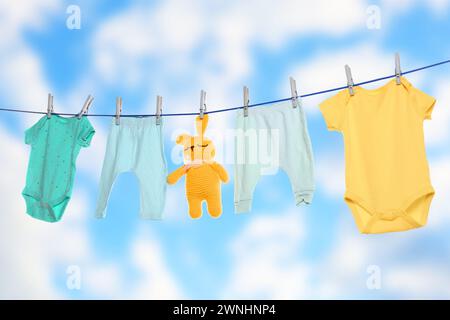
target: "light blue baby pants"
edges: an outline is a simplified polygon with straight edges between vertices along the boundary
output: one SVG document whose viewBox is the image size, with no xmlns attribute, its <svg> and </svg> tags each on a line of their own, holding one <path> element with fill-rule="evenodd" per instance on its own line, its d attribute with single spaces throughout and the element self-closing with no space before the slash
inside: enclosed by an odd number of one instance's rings
<svg viewBox="0 0 450 320">
<path fill-rule="evenodd" d="M 267 106 L 248 109 L 248 116 L 244 117 L 242 109 L 237 112 L 237 125 L 235 151 L 235 213 L 247 212 L 251 210 L 253 192 L 261 175 L 272 175 L 277 173 L 279 168 L 283 169 L 289 178 L 297 206 L 302 203 L 309 204 L 312 200 L 314 188 L 313 155 L 304 112 L 299 103 L 295 109 L 290 101 L 275 103 Z"/>
<path fill-rule="evenodd" d="M 148 219 L 161 219 L 163 212 L 165 201 L 167 169 L 163 148 L 162 123 L 157 126 L 155 117 L 138 118 L 122 117 L 119 125 L 115 125 L 115 119 L 113 119 L 108 138 L 104 161 L 101 175 L 96 213 L 96 218 L 104 218 L 108 199 L 114 182 L 117 176 L 121 173 L 130 171 L 134 173 L 139 181 L 140 193 L 140 217 Z"/>
</svg>

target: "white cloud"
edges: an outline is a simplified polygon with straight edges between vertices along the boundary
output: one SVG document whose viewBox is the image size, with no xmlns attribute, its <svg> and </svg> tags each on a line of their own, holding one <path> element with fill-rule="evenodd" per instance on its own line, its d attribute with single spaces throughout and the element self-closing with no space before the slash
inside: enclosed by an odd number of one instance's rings
<svg viewBox="0 0 450 320">
<path fill-rule="evenodd" d="M 165 263 L 164 255 L 158 241 L 146 232 L 142 231 L 140 235 L 133 241 L 131 249 L 131 257 L 132 265 L 136 268 L 140 275 L 139 279 L 130 294 L 129 298 L 136 299 L 182 299 L 182 294 L 176 282 Z"/>
<path fill-rule="evenodd" d="M 293 37 L 315 32 L 336 36 L 351 32 L 358 26 L 364 26 L 365 16 L 365 8 L 361 1 L 351 0 L 345 7 L 333 2 L 321 0 L 310 3 L 291 0 L 280 2 L 271 0 L 259 1 L 250 1 L 242 3 L 223 1 L 216 3 L 198 0 L 188 4 L 178 0 L 164 1 L 152 8 L 139 4 L 124 11 L 104 22 L 93 39 L 96 69 L 103 80 L 107 82 L 114 82 L 120 79 L 126 84 L 134 84 L 147 73 L 144 62 L 150 58 L 158 62 L 158 71 L 162 65 L 165 71 L 157 76 L 167 78 L 168 74 L 178 77 L 182 74 L 190 73 L 189 80 L 196 79 L 202 87 L 212 82 L 216 87 L 231 86 L 249 75 L 252 70 L 251 49 L 253 45 L 261 45 L 269 49 L 277 49 Z M 226 87 L 221 90 L 227 94 Z"/>
<path fill-rule="evenodd" d="M 440 78 L 433 78 L 433 85 L 432 92 L 428 92 L 437 99 L 436 104 L 432 116 L 432 121 L 424 121 L 425 133 L 425 140 L 427 144 L 427 147 L 444 147 L 448 145 L 450 133 L 450 93 L 448 89 L 450 86 L 450 81 Z"/>
<path fill-rule="evenodd" d="M 445 230 L 450 224 L 450 203 L 448 195 L 448 190 L 450 190 L 450 182 L 448 178 L 450 174 L 450 157 L 447 155 L 431 160 L 430 163 L 430 167 L 431 181 L 436 193 L 431 205 L 428 224 L 427 228 L 432 228 L 436 230 Z"/>
<path fill-rule="evenodd" d="M 450 1 L 448 0 L 432 0 L 428 1 L 423 1 L 427 3 L 428 3 L 431 8 L 436 15 L 440 16 L 444 16 L 444 15 L 447 11 L 448 10 L 450 5 Z"/>
<path fill-rule="evenodd" d="M 430 10 L 436 16 L 443 16 L 443 15 L 449 7 L 450 1 L 446 0 L 399 0 L 395 1 L 383 0 L 381 4 L 381 8 L 385 11 L 382 11 L 391 19 L 396 15 L 404 13 L 410 10 L 415 8 L 420 5 L 425 8 Z"/>
<path fill-rule="evenodd" d="M 198 42 L 202 27 L 202 20 L 200 14 L 201 8 L 192 3 L 177 1 L 166 1 L 155 8 L 147 7 L 139 4 L 124 11 L 103 23 L 93 39 L 94 57 L 94 64 L 103 80 L 110 84 L 119 78 L 123 80 L 124 84 L 130 83 L 134 84 L 143 79 L 144 74 L 148 74 L 142 68 L 142 64 L 150 58 L 164 57 L 165 66 L 180 65 L 179 60 Z"/>
<path fill-rule="evenodd" d="M 103 265 L 99 264 L 95 265 L 90 265 L 82 268 L 82 276 L 83 282 L 82 290 L 88 291 L 90 295 L 104 299 L 110 299 L 120 297 L 126 289 L 125 288 L 124 279 L 122 271 L 117 264 L 112 263 Z"/>
<path fill-rule="evenodd" d="M 30 0 L 25 2 L 23 1 L 5 0 L 0 2 L 0 10 L 2 18 L 0 21 L 0 39 L 8 41 L 8 42 L 16 40 L 19 33 L 28 28 L 41 29 L 46 26 L 46 18 L 60 8 L 62 2 L 58 0 Z M 2 42 L 0 41 L 0 47 Z"/>
<path fill-rule="evenodd" d="M 334 154 L 330 152 L 318 154 L 315 158 L 315 175 L 317 183 L 321 191 L 326 192 L 324 193 L 333 198 L 338 198 L 342 201 L 345 191 L 345 172 L 344 155 L 342 149 L 342 152 Z"/>
<path fill-rule="evenodd" d="M 47 94 L 50 90 L 43 74 L 42 67 L 39 60 L 31 51 L 24 47 L 19 46 L 2 55 L 0 61 L 0 67 L 2 71 L 0 74 L 0 80 L 2 84 L 0 91 L 4 99 L 4 103 L 9 103 L 3 107 L 25 109 L 31 109 L 41 111 L 46 111 L 47 101 Z M 31 126 L 32 122 L 36 120 L 38 116 L 33 117 L 22 117 L 20 121 L 23 121 L 23 128 Z"/>
<path fill-rule="evenodd" d="M 411 232 L 399 234 L 367 236 L 358 234 L 355 229 L 341 224 L 337 227 L 339 236 L 328 254 L 321 259 L 313 261 L 300 258 L 302 239 L 297 239 L 298 233 L 290 231 L 298 221 L 289 221 L 287 214 L 281 218 L 284 224 L 278 220 L 275 224 L 265 217 L 256 219 L 245 228 L 235 240 L 233 254 L 234 262 L 230 279 L 230 283 L 225 292 L 225 298 L 313 298 L 326 299 L 371 297 L 375 294 L 380 294 L 386 297 L 395 297 L 408 299 L 419 298 L 441 298 L 449 296 L 448 285 L 450 279 L 442 264 L 447 258 L 428 256 L 424 256 L 420 259 L 409 257 L 425 233 Z M 370 266 L 378 266 L 381 272 L 380 291 L 368 289 L 367 280 L 371 275 L 368 271 Z M 280 240 L 272 234 L 284 233 Z"/>
<path fill-rule="evenodd" d="M 409 299 L 429 297 L 438 297 L 442 298 L 448 296 L 447 284 L 450 280 L 445 269 L 441 267 L 442 262 L 447 259 L 441 255 L 437 256 L 428 256 L 423 252 L 416 252 L 413 257 L 411 254 L 417 246 L 430 232 L 426 229 L 393 234 L 367 236 L 358 234 L 354 228 L 350 228 L 341 223 L 338 227 L 339 236 L 330 253 L 317 265 L 313 267 L 319 280 L 313 295 L 319 298 L 333 299 L 338 298 L 356 298 L 369 297 L 375 294 L 380 294 L 386 297 L 392 297 Z M 380 290 L 370 290 L 367 285 L 367 280 L 371 275 L 368 271 L 370 266 L 377 266 L 381 272 Z"/>
<path fill-rule="evenodd" d="M 385 276 L 383 280 L 387 289 L 399 296 L 408 299 L 441 299 L 450 297 L 450 276 L 448 273 L 448 266 L 430 263 L 421 263 L 411 266 L 403 265 L 392 268 Z"/>
<path fill-rule="evenodd" d="M 45 111 L 47 100 L 47 94 L 50 90 L 44 74 L 42 65 L 39 59 L 27 45 L 22 33 L 31 28 L 38 30 L 45 28 L 47 25 L 47 18 L 56 12 L 61 8 L 61 3 L 57 0 L 33 0 L 25 2 L 8 0 L 0 2 L 0 13 L 2 17 L 0 20 L 0 68 L 2 71 L 0 74 L 0 81 L 2 84 L 0 91 L 3 99 L 4 107 L 9 107 L 39 109 Z M 32 117 L 24 117 L 23 127 L 31 125 Z"/>
<path fill-rule="evenodd" d="M 308 292 L 310 271 L 307 265 L 297 260 L 301 245 L 301 241 L 305 239 L 304 223 L 302 217 L 303 211 L 296 208 L 287 210 L 281 215 L 272 216 L 259 214 L 250 221 L 233 241 L 230 248 L 233 262 L 227 286 L 224 291 L 224 298 L 240 299 L 251 298 L 278 299 L 288 299 L 306 297 Z"/>
</svg>

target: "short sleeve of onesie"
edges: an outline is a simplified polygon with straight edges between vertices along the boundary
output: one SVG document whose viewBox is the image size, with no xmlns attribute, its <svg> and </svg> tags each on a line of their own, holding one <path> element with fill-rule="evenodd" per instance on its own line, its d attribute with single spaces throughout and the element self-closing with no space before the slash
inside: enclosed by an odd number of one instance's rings
<svg viewBox="0 0 450 320">
<path fill-rule="evenodd" d="M 89 121 L 85 118 L 83 117 L 77 141 L 80 146 L 84 147 L 88 147 L 95 133 L 95 131 L 93 127 Z"/>
<path fill-rule="evenodd" d="M 412 95 L 410 95 L 413 100 L 413 105 L 415 105 L 420 116 L 424 119 L 431 119 L 431 116 L 436 100 L 435 98 L 409 84 L 410 85 L 409 90 L 411 94 Z"/>
<path fill-rule="evenodd" d="M 46 117 L 42 117 L 40 120 L 31 127 L 25 131 L 25 144 L 30 145 L 32 145 L 35 141 L 41 128 L 44 126 L 45 122 L 47 119 Z"/>
<path fill-rule="evenodd" d="M 327 128 L 334 131 L 342 131 L 345 120 L 346 108 L 346 104 L 348 100 L 348 93 L 344 90 L 322 102 L 319 106 L 325 120 Z"/>
</svg>

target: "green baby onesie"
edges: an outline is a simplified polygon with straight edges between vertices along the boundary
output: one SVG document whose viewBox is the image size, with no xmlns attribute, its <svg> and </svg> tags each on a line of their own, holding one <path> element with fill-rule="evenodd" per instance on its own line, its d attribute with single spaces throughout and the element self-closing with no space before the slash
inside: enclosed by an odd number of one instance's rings
<svg viewBox="0 0 450 320">
<path fill-rule="evenodd" d="M 31 145 L 31 150 L 25 187 L 22 193 L 26 203 L 27 213 L 34 218 L 49 222 L 56 222 L 60 220 L 70 199 L 76 168 L 76 160 L 81 148 L 89 146 L 95 131 L 88 119 L 84 116 L 80 118 L 74 117 L 67 118 L 56 115 L 52 115 L 49 119 L 46 115 L 25 132 L 25 143 Z"/>
</svg>

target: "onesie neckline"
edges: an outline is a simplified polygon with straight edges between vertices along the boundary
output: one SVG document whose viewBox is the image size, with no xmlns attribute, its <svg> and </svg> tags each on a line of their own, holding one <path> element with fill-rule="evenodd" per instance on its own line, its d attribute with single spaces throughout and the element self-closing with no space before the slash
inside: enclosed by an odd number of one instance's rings
<svg viewBox="0 0 450 320">
<path fill-rule="evenodd" d="M 383 85 L 377 88 L 371 89 L 367 89 L 361 86 L 355 86 L 356 90 L 368 95 L 376 95 L 384 92 L 394 83 L 396 79 L 394 78 L 390 80 Z M 403 81 L 403 77 L 401 77 L 401 81 Z"/>
<path fill-rule="evenodd" d="M 82 120 L 80 119 L 79 119 L 75 116 L 68 117 L 64 117 L 60 115 L 52 115 L 52 117 L 55 117 L 59 122 L 63 123 L 67 123 L 73 120 L 73 119 Z"/>
</svg>

